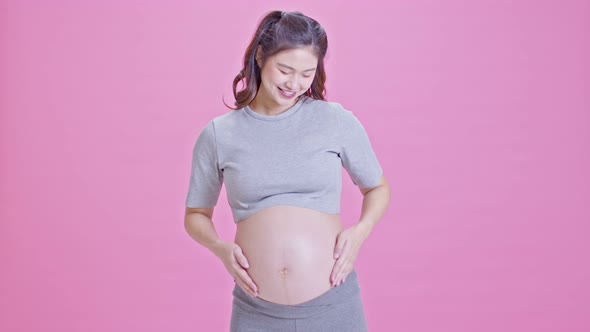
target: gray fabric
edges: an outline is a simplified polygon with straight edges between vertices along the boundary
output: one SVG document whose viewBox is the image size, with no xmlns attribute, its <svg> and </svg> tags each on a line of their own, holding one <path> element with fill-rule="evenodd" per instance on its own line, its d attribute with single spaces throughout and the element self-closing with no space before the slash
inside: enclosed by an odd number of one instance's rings
<svg viewBox="0 0 590 332">
<path fill-rule="evenodd" d="M 270 302 L 260 298 L 251 296 L 240 288 L 237 284 L 234 286 L 230 328 L 230 332 L 292 331 L 297 332 L 301 331 L 328 332 L 338 331 L 343 332 L 364 332 L 368 330 L 361 297 L 361 292 L 356 271 L 353 269 L 344 282 L 313 299 L 300 304 L 292 305 L 286 305 Z"/>
<path fill-rule="evenodd" d="M 235 224 L 266 207 L 277 205 L 290 205 L 309 208 L 328 213 L 339 213 L 342 183 L 341 169 L 345 168 L 354 184 L 363 189 L 378 186 L 383 172 L 364 127 L 354 114 L 337 103 L 318 100 L 302 96 L 293 107 L 277 115 L 266 115 L 255 112 L 247 106 L 241 109 L 228 112 L 209 121 L 199 134 L 193 149 L 192 166 L 188 192 L 186 198 L 186 206 L 196 208 L 211 208 L 217 204 L 221 188 L 224 183 Z"/>
</svg>

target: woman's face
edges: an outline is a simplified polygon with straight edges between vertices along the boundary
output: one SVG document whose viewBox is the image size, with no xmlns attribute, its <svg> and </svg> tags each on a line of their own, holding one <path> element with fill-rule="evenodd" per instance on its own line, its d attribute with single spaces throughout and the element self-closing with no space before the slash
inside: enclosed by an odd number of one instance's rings
<svg viewBox="0 0 590 332">
<path fill-rule="evenodd" d="M 299 96 L 303 94 L 310 88 L 315 76 L 318 60 L 311 47 L 304 47 L 302 48 L 291 49 L 280 52 L 268 58 L 261 71 L 261 82 L 257 97 L 257 104 L 263 105 L 267 108 L 279 108 L 283 110 L 293 105 Z"/>
</svg>

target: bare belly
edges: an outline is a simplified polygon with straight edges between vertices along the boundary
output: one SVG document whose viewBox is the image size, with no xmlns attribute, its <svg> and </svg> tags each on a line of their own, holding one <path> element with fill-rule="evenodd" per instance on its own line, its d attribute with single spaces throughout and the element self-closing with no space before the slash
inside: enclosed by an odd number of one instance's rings
<svg viewBox="0 0 590 332">
<path fill-rule="evenodd" d="M 337 235 L 343 228 L 339 214 L 329 214 L 310 209 L 293 206 L 280 205 L 264 209 L 258 212 L 237 224 L 235 241 L 242 249 L 250 265 L 247 271 L 258 288 L 260 298 L 272 302 L 282 304 L 298 304 L 319 296 L 331 288 L 330 275 L 335 262 L 333 255 Z"/>
</svg>

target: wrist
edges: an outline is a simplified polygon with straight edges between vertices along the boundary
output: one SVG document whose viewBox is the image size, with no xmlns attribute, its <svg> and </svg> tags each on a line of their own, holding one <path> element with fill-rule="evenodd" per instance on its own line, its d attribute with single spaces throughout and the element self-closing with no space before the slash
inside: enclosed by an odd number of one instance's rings
<svg viewBox="0 0 590 332">
<path fill-rule="evenodd" d="M 363 239 L 365 239 L 368 237 L 372 230 L 372 225 L 368 222 L 360 220 L 355 226 L 355 227 L 360 234 L 362 235 Z"/>
<path fill-rule="evenodd" d="M 218 239 L 207 248 L 217 256 L 219 257 L 220 254 L 225 244 L 225 241 Z"/>
</svg>

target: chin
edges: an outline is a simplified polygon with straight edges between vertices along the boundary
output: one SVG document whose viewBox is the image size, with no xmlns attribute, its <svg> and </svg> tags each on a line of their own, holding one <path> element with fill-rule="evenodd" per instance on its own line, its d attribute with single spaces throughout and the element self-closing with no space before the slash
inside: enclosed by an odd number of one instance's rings
<svg viewBox="0 0 590 332">
<path fill-rule="evenodd" d="M 275 101 L 279 104 L 284 105 L 288 105 L 296 101 L 299 96 L 300 95 L 297 95 L 290 99 L 285 99 L 281 97 L 283 96 L 277 96 L 275 99 Z"/>
</svg>

